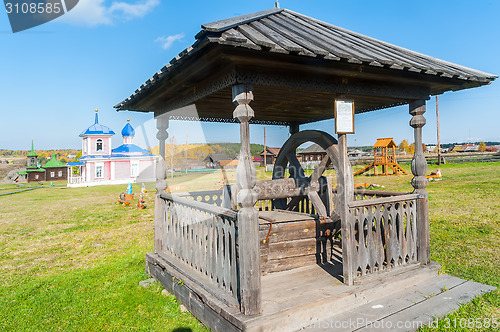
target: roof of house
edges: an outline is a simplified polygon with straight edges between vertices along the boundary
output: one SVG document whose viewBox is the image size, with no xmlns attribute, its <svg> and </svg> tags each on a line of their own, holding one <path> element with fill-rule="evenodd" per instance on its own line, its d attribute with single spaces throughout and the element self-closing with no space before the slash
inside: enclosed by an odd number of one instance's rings
<svg viewBox="0 0 500 332">
<path fill-rule="evenodd" d="M 394 141 L 393 138 L 378 138 L 377 141 L 373 147 L 374 148 L 381 148 L 386 147 L 390 148 L 394 147 L 396 148 L 398 147 Z"/>
<path fill-rule="evenodd" d="M 55 152 L 52 156 L 52 158 L 42 167 L 47 168 L 65 167 L 67 166 L 62 162 L 58 160 L 57 160 Z"/>
<path fill-rule="evenodd" d="M 98 123 L 98 113 L 96 109 L 95 118 L 95 122 L 94 124 L 90 126 L 78 136 L 83 137 L 91 135 L 98 135 L 111 136 L 115 134 L 115 132 L 113 131 L 108 127 L 102 125 Z"/>
<path fill-rule="evenodd" d="M 135 131 L 133 127 L 131 126 L 129 122 L 130 121 L 128 118 L 127 123 L 122 130 L 121 133 L 123 137 L 131 137 L 135 136 Z"/>
<path fill-rule="evenodd" d="M 28 168 L 27 167 L 26 172 L 45 172 L 45 169 L 43 168 Z"/>
<path fill-rule="evenodd" d="M 326 153 L 326 152 L 322 147 L 315 143 L 311 145 L 299 152 L 297 153 L 300 154 L 311 154 Z"/>
<path fill-rule="evenodd" d="M 208 158 L 212 159 L 213 161 L 230 160 L 232 159 L 230 158 L 228 158 L 225 154 L 221 153 L 217 153 L 219 154 L 208 154 L 205 158 L 204 160 Z"/>
<path fill-rule="evenodd" d="M 279 154 L 280 150 L 280 148 L 276 148 L 266 147 L 267 152 L 266 155 L 278 156 L 277 155 Z M 259 154 L 262 156 L 264 155 L 264 151 L 263 151 Z"/>
<path fill-rule="evenodd" d="M 290 122 L 290 113 L 295 109 L 294 122 L 303 123 L 331 118 L 331 114 L 326 115 L 324 110 L 335 94 L 346 93 L 356 97 L 356 113 L 391 107 L 440 93 L 485 85 L 496 79 L 496 75 L 458 65 L 397 46 L 335 26 L 287 9 L 275 8 L 201 25 L 202 29 L 196 36 L 196 42 L 179 54 L 144 83 L 129 97 L 115 106 L 119 110 L 166 112 L 201 101 L 196 104 L 200 121 L 235 121 L 224 100 L 231 97 L 229 88 L 235 83 L 247 83 L 274 87 L 266 90 L 259 90 L 261 98 L 252 102 L 255 107 L 254 123 L 284 124 Z M 201 84 L 217 70 L 227 69 L 229 64 L 255 65 L 256 70 L 238 68 L 222 77 L 213 86 Z M 195 64 L 208 66 L 189 77 L 187 68 Z M 279 70 L 292 66 L 294 71 L 292 76 L 279 76 Z M 315 82 L 303 80 L 304 73 L 315 78 Z M 324 95 L 311 95 L 311 91 L 322 91 Z M 264 70 L 275 68 L 276 72 L 269 73 Z M 359 84 L 359 90 L 353 91 L 354 84 Z M 308 94 L 298 96 L 297 91 L 303 91 Z M 189 95 L 181 91 L 198 91 Z M 284 100 L 288 101 L 286 105 L 277 105 Z M 349 74 L 355 72 L 357 76 L 348 78 Z M 227 66 L 215 66 L 223 61 Z M 254 63 L 246 62 L 250 57 Z M 169 85 L 173 80 L 177 84 Z"/>
<path fill-rule="evenodd" d="M 468 147 L 467 145 L 463 151 L 466 152 L 475 152 L 479 151 L 479 146 L 477 145 L 468 145 Z"/>
</svg>

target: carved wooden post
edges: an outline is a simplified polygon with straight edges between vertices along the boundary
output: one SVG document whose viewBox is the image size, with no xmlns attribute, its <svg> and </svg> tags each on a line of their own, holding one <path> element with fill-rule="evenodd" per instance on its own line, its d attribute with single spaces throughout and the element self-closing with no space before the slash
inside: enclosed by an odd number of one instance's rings
<svg viewBox="0 0 500 332">
<path fill-rule="evenodd" d="M 155 197 L 155 221 L 154 244 L 154 250 L 156 254 L 162 250 L 163 227 L 165 215 L 165 208 L 163 200 L 160 198 L 160 194 L 165 191 L 168 185 L 166 179 L 167 166 L 165 160 L 165 143 L 168 136 L 167 129 L 169 125 L 169 120 L 167 115 L 163 114 L 164 115 L 155 115 L 156 125 L 158 131 L 156 136 L 159 142 L 159 156 L 161 157 L 156 160 L 156 183 L 155 187 L 157 191 Z"/>
<path fill-rule="evenodd" d="M 415 188 L 413 192 L 423 196 L 417 200 L 417 216 L 417 258 L 420 263 L 425 264 L 430 262 L 429 220 L 428 201 L 428 195 L 425 189 L 429 181 L 425 177 L 427 170 L 427 162 L 423 153 L 422 140 L 422 127 L 427 123 L 423 115 L 426 111 L 425 100 L 417 100 L 409 103 L 409 113 L 413 116 L 410 122 L 410 126 L 414 128 L 415 150 L 411 165 L 411 169 L 414 176 L 412 180 L 412 186 Z"/>
<path fill-rule="evenodd" d="M 349 162 L 347 152 L 347 139 L 346 134 L 339 134 L 338 139 L 339 161 L 338 188 L 337 192 L 339 205 L 339 212 L 341 220 L 342 250 L 343 278 L 346 285 L 352 285 L 353 281 L 355 268 L 354 267 L 355 260 L 354 247 L 354 224 L 349 211 L 349 202 L 354 198 L 354 187 L 352 171 Z"/>
<path fill-rule="evenodd" d="M 241 146 L 238 165 L 236 172 L 236 182 L 239 189 L 237 196 L 237 201 L 240 207 L 237 217 L 238 221 L 239 260 L 240 280 L 241 311 L 248 316 L 261 313 L 261 280 L 259 234 L 258 213 L 254 207 L 258 197 L 257 193 L 253 189 L 256 183 L 256 171 L 252 161 L 250 150 L 249 125 L 249 120 L 254 116 L 254 112 L 249 104 L 253 99 L 253 93 L 251 85 L 245 84 L 233 85 L 232 92 L 233 102 L 237 105 L 233 113 L 233 117 L 238 119 L 240 123 L 240 130 Z"/>
</svg>

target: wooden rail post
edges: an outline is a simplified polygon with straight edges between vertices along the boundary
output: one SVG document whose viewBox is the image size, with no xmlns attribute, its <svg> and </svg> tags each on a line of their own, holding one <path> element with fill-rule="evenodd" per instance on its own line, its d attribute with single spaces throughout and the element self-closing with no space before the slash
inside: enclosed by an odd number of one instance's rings
<svg viewBox="0 0 500 332">
<path fill-rule="evenodd" d="M 250 149 L 249 126 L 249 120 L 254 116 L 254 112 L 249 104 L 253 99 L 253 95 L 252 86 L 247 84 L 240 84 L 232 86 L 232 92 L 233 102 L 237 105 L 233 113 L 233 117 L 238 119 L 240 123 L 240 132 L 241 146 L 238 165 L 236 172 L 236 182 L 239 189 L 237 196 L 237 201 L 240 207 L 237 217 L 238 223 L 238 229 L 240 284 L 241 312 L 246 315 L 252 315 L 261 313 L 261 278 L 260 257 L 258 213 L 254 207 L 257 201 L 258 197 L 257 193 L 253 189 L 256 183 L 256 171 L 252 161 Z"/>
<path fill-rule="evenodd" d="M 164 114 L 160 115 L 155 115 L 156 125 L 158 131 L 156 136 L 159 142 L 159 156 L 161 157 L 156 160 L 156 183 L 155 187 L 157 191 L 155 197 L 155 221 L 154 244 L 154 250 L 156 254 L 162 250 L 163 227 L 165 215 L 164 204 L 162 198 L 160 198 L 160 194 L 166 190 L 168 186 L 166 179 L 167 175 L 166 173 L 167 169 L 165 158 L 165 143 L 168 136 L 167 129 L 169 125 L 169 120 L 167 115 Z"/>
<path fill-rule="evenodd" d="M 347 152 L 347 139 L 346 134 L 339 134 L 338 137 L 339 163 L 338 186 L 337 195 L 338 193 L 339 208 L 339 212 L 341 220 L 342 250 L 343 276 L 345 285 L 352 285 L 354 280 L 354 271 L 353 269 L 355 256 L 354 251 L 354 227 L 353 220 L 350 219 L 349 208 L 349 203 L 354 197 L 354 187 L 352 171 L 349 162 Z"/>
<path fill-rule="evenodd" d="M 427 162 L 423 153 L 422 140 L 422 127 L 426 124 L 426 120 L 423 115 L 426 111 L 425 100 L 416 100 L 409 103 L 409 112 L 412 116 L 410 122 L 410 126 L 414 128 L 415 150 L 411 165 L 411 169 L 414 176 L 411 182 L 415 192 L 423 197 L 417 200 L 417 249 L 417 258 L 420 263 L 425 264 L 430 263 L 430 250 L 429 227 L 428 195 L 425 189 L 429 181 L 425 177 L 427 170 Z"/>
</svg>

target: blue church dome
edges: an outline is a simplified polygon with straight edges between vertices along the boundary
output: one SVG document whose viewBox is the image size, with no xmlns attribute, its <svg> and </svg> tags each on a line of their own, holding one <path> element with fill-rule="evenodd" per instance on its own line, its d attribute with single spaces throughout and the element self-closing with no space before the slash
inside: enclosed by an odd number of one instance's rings
<svg viewBox="0 0 500 332">
<path fill-rule="evenodd" d="M 102 125 L 98 123 L 98 117 L 97 108 L 96 110 L 95 119 L 95 123 L 82 132 L 79 136 L 82 137 L 89 135 L 108 135 L 110 136 L 115 134 L 115 132 L 113 131 L 108 127 Z"/>
<path fill-rule="evenodd" d="M 123 137 L 131 137 L 135 136 L 135 131 L 133 127 L 131 126 L 129 122 L 127 122 L 127 123 L 122 130 L 121 133 Z M 129 119 L 126 121 L 130 121 Z"/>
</svg>

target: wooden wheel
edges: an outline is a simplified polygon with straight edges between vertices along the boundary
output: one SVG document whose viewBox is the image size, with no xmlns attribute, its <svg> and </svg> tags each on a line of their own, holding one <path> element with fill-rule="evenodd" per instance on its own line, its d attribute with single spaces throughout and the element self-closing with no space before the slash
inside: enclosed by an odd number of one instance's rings
<svg viewBox="0 0 500 332">
<path fill-rule="evenodd" d="M 311 190 L 303 190 L 308 193 L 303 196 L 297 196 L 292 198 L 290 202 L 285 199 L 275 199 L 273 203 L 276 209 L 290 210 L 294 210 L 303 198 L 307 196 L 314 207 L 318 215 L 333 222 L 340 220 L 339 215 L 335 213 L 334 209 L 330 209 L 330 203 L 333 192 L 329 192 L 326 178 L 322 176 L 326 168 L 332 163 L 336 171 L 338 170 L 339 158 L 337 140 L 325 132 L 314 130 L 306 130 L 294 134 L 285 142 L 276 159 L 273 174 L 273 180 L 278 179 L 283 179 L 285 174 L 285 170 L 288 166 L 290 177 L 294 179 L 297 185 L 306 188 L 312 183 L 318 181 L 319 183 L 319 191 Z M 296 156 L 296 148 L 307 142 L 312 142 L 317 144 L 325 150 L 327 154 L 316 167 L 310 177 L 306 177 L 303 169 Z"/>
</svg>

